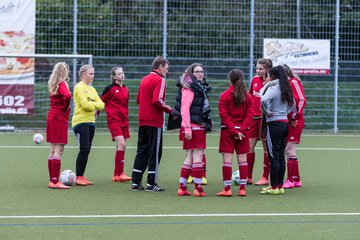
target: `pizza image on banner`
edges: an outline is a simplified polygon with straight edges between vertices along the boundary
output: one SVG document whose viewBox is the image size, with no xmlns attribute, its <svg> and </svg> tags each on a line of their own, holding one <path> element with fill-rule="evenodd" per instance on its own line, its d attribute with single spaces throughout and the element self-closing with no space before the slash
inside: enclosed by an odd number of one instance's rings
<svg viewBox="0 0 360 240">
<path fill-rule="evenodd" d="M 2 53 L 23 54 L 27 54 L 34 53 L 34 49 L 35 45 L 34 42 L 35 38 L 34 34 L 30 33 L 26 33 L 22 31 L 18 32 L 14 31 L 7 31 L 5 32 L 0 32 L 0 52 Z M 0 58 L 0 74 L 19 74 L 33 72 L 35 63 L 33 58 Z"/>
<path fill-rule="evenodd" d="M 35 54 L 35 27 L 36 1 L 32 0 L 0 0 L 0 54 L 20 55 L 15 57 L 4 56 L 0 57 L 0 114 L 32 114 L 34 110 L 34 74 L 35 62 L 34 58 L 25 58 L 20 56 L 23 54 Z"/>
</svg>

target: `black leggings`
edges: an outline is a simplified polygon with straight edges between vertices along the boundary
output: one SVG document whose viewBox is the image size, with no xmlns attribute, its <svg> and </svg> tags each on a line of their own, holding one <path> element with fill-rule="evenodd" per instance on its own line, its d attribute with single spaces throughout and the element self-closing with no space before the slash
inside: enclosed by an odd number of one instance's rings
<svg viewBox="0 0 360 240">
<path fill-rule="evenodd" d="M 76 162 L 76 176 L 83 176 L 85 171 L 88 160 L 88 156 L 90 152 L 93 138 L 95 133 L 95 125 L 86 123 L 78 125 L 74 128 L 74 133 L 75 133 L 79 146 L 79 151 Z"/>
<path fill-rule="evenodd" d="M 270 164 L 270 182 L 272 187 L 276 187 L 280 184 L 283 184 L 286 167 L 285 158 L 285 154 L 286 140 L 288 133 L 288 122 L 283 122 L 276 121 L 272 122 L 267 122 L 267 142 L 268 156 Z"/>
</svg>

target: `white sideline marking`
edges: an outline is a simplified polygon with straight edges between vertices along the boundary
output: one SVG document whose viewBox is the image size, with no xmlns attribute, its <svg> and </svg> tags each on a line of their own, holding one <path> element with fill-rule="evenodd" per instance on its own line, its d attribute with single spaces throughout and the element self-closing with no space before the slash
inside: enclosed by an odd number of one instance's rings
<svg viewBox="0 0 360 240">
<path fill-rule="evenodd" d="M 360 151 L 360 148 L 312 148 L 298 147 L 295 149 L 300 150 L 320 151 Z M 37 145 L 31 146 L 10 146 L 0 145 L 0 148 L 5 148 L 12 149 L 16 148 L 21 149 L 35 149 L 44 148 L 49 149 L 50 145 L 38 146 Z M 92 146 L 93 149 L 115 149 L 115 146 Z M 180 146 L 163 146 L 163 149 L 182 149 L 182 147 Z M 66 145 L 65 148 L 76 149 L 79 147 L 77 146 L 70 146 Z M 136 146 L 126 146 L 127 149 L 136 149 Z M 218 147 L 207 147 L 207 149 L 218 149 Z M 254 149 L 262 149 L 262 147 L 257 147 Z"/>
<path fill-rule="evenodd" d="M 0 216 L 0 219 L 36 219 L 59 218 L 161 218 L 182 217 L 255 217 L 259 216 L 263 217 L 286 216 L 360 216 L 360 213 L 258 213 L 260 214 L 254 213 L 248 214 L 160 214 L 138 215 L 60 215 L 28 216 Z"/>
</svg>

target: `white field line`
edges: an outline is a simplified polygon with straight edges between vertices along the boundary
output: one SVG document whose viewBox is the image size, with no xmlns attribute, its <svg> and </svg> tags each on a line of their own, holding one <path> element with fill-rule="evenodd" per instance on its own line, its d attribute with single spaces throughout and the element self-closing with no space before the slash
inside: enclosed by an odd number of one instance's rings
<svg viewBox="0 0 360 240">
<path fill-rule="evenodd" d="M 360 151 L 360 148 L 312 148 L 298 147 L 295 149 L 299 150 L 318 151 Z M 6 149 L 35 149 L 44 148 L 49 149 L 49 145 L 37 146 L 39 145 L 29 146 L 12 146 L 0 145 L 0 150 L 1 148 Z M 115 149 L 115 146 L 92 146 L 93 149 Z M 163 146 L 163 149 L 182 149 L 182 147 L 180 146 Z M 66 145 L 65 148 L 76 149 L 78 148 L 78 146 L 70 145 Z M 125 148 L 130 149 L 136 149 L 136 146 L 128 146 Z M 207 149 L 218 149 L 218 147 L 207 147 Z M 258 147 L 255 149 L 262 149 L 262 147 Z"/>
<path fill-rule="evenodd" d="M 274 217 L 297 216 L 360 216 L 360 213 L 250 213 L 248 214 L 162 214 L 134 215 L 45 215 L 41 216 L 41 215 L 35 216 L 37 215 L 31 216 L 0 216 L 0 219 L 39 219 L 62 218 L 119 218 L 161 218 L 184 217 L 260 217 Z"/>
<path fill-rule="evenodd" d="M 322 137 L 320 138 L 327 137 L 341 137 L 358 138 L 360 135 L 359 133 L 347 134 L 337 133 L 339 134 L 326 133 L 322 134 L 322 133 L 315 134 L 317 133 L 304 133 L 303 132 L 302 137 Z M 44 131 L 33 131 L 29 132 L 25 131 L 23 132 L 19 131 L 21 132 L 10 132 L 12 133 L 6 132 L 0 132 L 0 135 L 33 135 L 33 134 L 38 132 L 44 134 Z M 177 132 L 172 133 L 168 132 L 164 132 L 163 135 L 166 136 L 177 136 L 180 134 Z M 105 131 L 100 131 L 95 133 L 97 134 L 95 135 L 106 135 L 110 136 L 110 133 Z M 219 137 L 219 133 L 213 133 L 211 134 L 207 134 L 207 137 Z M 133 136 L 137 135 L 137 131 L 131 132 Z M 69 131 L 70 134 L 73 134 L 73 131 Z"/>
</svg>

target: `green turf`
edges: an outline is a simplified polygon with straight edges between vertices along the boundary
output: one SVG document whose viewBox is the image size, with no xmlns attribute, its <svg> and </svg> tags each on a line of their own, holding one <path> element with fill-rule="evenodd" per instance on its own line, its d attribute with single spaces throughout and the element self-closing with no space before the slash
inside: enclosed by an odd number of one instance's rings
<svg viewBox="0 0 360 240">
<path fill-rule="evenodd" d="M 86 239 L 241 239 L 358 239 L 360 232 L 360 193 L 357 180 L 360 174 L 359 147 L 359 136 L 329 135 L 304 135 L 298 150 L 303 188 L 287 190 L 284 196 L 263 196 L 259 194 L 261 187 L 255 186 L 247 186 L 247 197 L 218 198 L 214 194 L 222 189 L 221 159 L 217 149 L 218 143 L 218 134 L 208 135 L 207 164 L 209 186 L 203 187 L 209 196 L 204 198 L 184 197 L 177 197 L 178 179 L 184 153 L 175 135 L 164 135 L 164 145 L 162 161 L 160 167 L 159 185 L 167 189 L 162 193 L 134 192 L 130 190 L 130 183 L 112 183 L 114 145 L 108 134 L 96 134 L 86 173 L 87 177 L 94 182 L 95 186 L 79 187 L 74 186 L 71 190 L 52 190 L 47 188 L 47 157 L 49 149 L 48 144 L 34 145 L 31 139 L 33 134 L 0 133 L 0 182 L 1 186 L 0 209 L 0 239 Z M 77 150 L 74 136 L 69 134 L 69 143 L 64 152 L 62 169 L 74 169 Z M 136 148 L 136 133 L 133 133 L 126 154 L 126 172 L 130 175 Z M 254 181 L 260 176 L 262 164 L 260 143 L 257 147 L 257 158 L 254 174 Z M 208 216 L 204 214 L 239 214 L 236 216 Z M 307 213 L 310 215 L 287 216 L 283 213 Z M 356 213 L 353 215 L 329 215 L 329 213 Z M 196 214 L 193 216 L 173 216 L 169 214 Z M 276 212 L 280 215 L 257 216 L 253 214 L 272 214 Z M 10 216 L 28 216 L 32 218 L 10 218 Z M 34 216 L 50 216 L 47 218 L 33 218 Z M 67 215 L 78 216 L 71 218 L 63 218 Z M 233 187 L 233 192 L 237 193 L 237 188 Z M 324 214 L 319 216 L 313 214 Z"/>
</svg>

